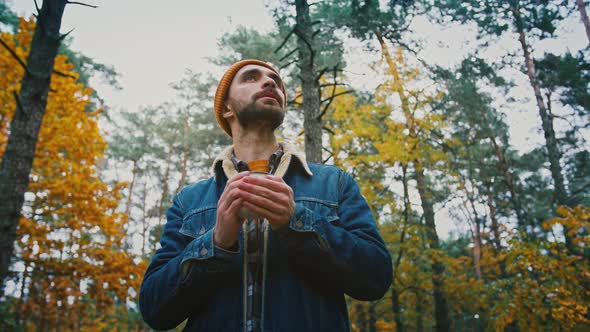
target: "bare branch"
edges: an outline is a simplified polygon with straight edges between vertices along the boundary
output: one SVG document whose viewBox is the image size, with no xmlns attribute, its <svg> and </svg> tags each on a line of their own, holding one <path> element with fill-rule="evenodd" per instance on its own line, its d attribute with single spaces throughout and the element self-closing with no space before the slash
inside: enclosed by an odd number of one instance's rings
<svg viewBox="0 0 590 332">
<path fill-rule="evenodd" d="M 331 154 L 321 163 L 326 163 L 329 159 L 333 157 L 334 154 L 333 151 L 330 150 L 322 146 L 322 148 L 323 150 L 328 152 L 329 153 Z"/>
<path fill-rule="evenodd" d="M 98 8 L 98 6 L 92 5 L 91 5 L 84 3 L 72 1 L 67 1 L 66 4 L 78 5 L 94 8 Z"/>
<path fill-rule="evenodd" d="M 286 64 L 280 67 L 279 66 L 279 70 L 281 70 L 291 65 L 292 64 L 297 62 L 297 58 L 296 60 L 293 60 Z"/>
<path fill-rule="evenodd" d="M 304 130 L 302 130 L 298 133 L 297 137 L 302 136 L 304 134 Z"/>
<path fill-rule="evenodd" d="M 317 34 L 321 32 L 321 29 L 317 29 L 319 30 L 314 31 L 311 37 L 313 40 Z"/>
<path fill-rule="evenodd" d="M 322 84 L 319 86 L 320 88 L 334 86 L 345 86 L 348 84 L 344 83 L 334 82 L 336 83 L 330 83 Z"/>
<path fill-rule="evenodd" d="M 34 0 L 35 7 L 37 12 L 37 15 L 40 15 L 40 7 L 38 5 L 36 0 Z"/>
<path fill-rule="evenodd" d="M 290 56 L 297 51 L 297 48 L 293 49 L 293 50 L 289 52 L 284 56 L 280 59 L 279 58 L 279 62 L 284 60 Z"/>
<path fill-rule="evenodd" d="M 293 30 L 296 35 L 305 43 L 310 51 L 312 60 L 315 54 L 314 50 L 311 44 L 299 30 L 296 25 L 295 30 Z"/>
<path fill-rule="evenodd" d="M 323 126 L 322 129 L 326 130 L 328 132 L 333 135 L 336 135 L 336 133 L 331 129 L 325 126 Z"/>
<path fill-rule="evenodd" d="M 75 28 L 72 29 L 68 32 L 64 34 L 59 37 L 59 41 L 62 41 L 63 40 L 75 30 Z"/>
<path fill-rule="evenodd" d="M 333 83 L 332 88 L 331 96 L 328 102 L 324 107 L 323 109 L 317 117 L 317 119 L 321 119 L 324 115 L 328 109 L 334 99 L 336 90 L 336 84 L 334 84 Z M 337 83 L 336 81 L 337 79 L 337 73 L 336 68 L 337 70 L 338 66 L 337 64 L 334 68 L 333 72 L 334 82 Z M 320 104 L 322 103 L 321 101 Z"/>
<path fill-rule="evenodd" d="M 347 91 L 340 92 L 335 94 L 330 97 L 327 98 L 320 101 L 320 104 L 322 104 L 327 101 L 329 101 L 334 98 L 338 96 L 354 92 L 354 90 L 345 90 Z"/>
<path fill-rule="evenodd" d="M 16 59 L 23 68 L 24 69 L 26 73 L 30 74 L 30 72 L 27 66 L 23 60 L 11 49 L 9 45 L 5 43 L 1 38 L 0 40 L 0 45 L 1 43 L 3 47 L 7 49 L 10 54 Z"/>
<path fill-rule="evenodd" d="M 284 39 L 282 43 L 274 50 L 274 53 L 277 53 L 287 42 L 290 37 L 294 32 L 297 26 L 295 26 L 287 35 Z"/>
<path fill-rule="evenodd" d="M 56 70 L 53 70 L 53 73 L 58 75 L 59 76 L 70 78 L 74 79 L 75 80 L 78 78 L 70 74 L 64 73 L 60 71 Z"/>
</svg>

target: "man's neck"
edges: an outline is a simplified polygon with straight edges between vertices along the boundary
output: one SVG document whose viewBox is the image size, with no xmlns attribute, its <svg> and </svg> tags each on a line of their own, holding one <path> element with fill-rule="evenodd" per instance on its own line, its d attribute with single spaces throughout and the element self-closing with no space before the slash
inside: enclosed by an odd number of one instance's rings
<svg viewBox="0 0 590 332">
<path fill-rule="evenodd" d="M 249 162 L 253 160 L 267 160 L 279 147 L 273 132 L 268 133 L 267 131 L 261 132 L 245 131 L 241 133 L 237 133 L 233 138 L 234 152 L 237 158 L 245 162 Z"/>
</svg>

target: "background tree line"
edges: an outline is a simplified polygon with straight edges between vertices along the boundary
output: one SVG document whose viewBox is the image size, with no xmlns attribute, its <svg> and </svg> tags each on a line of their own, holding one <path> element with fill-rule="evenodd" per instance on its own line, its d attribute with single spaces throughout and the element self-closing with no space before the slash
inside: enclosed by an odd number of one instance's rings
<svg viewBox="0 0 590 332">
<path fill-rule="evenodd" d="M 268 8 L 277 26 L 266 34 L 241 26 L 219 38 L 219 55 L 209 60 L 222 68 L 242 58 L 259 58 L 279 66 L 287 84 L 289 111 L 280 137 L 299 143 L 310 161 L 336 164 L 354 175 L 370 205 L 393 258 L 394 282 L 383 300 L 368 303 L 349 299 L 350 317 L 354 331 L 545 330 L 586 330 L 590 325 L 590 255 L 588 230 L 590 214 L 590 157 L 587 140 L 590 109 L 588 47 L 575 52 L 539 54 L 536 50 L 543 41 L 563 39 L 562 23 L 575 16 L 590 31 L 585 2 L 560 0 L 458 1 L 299 1 L 271 3 Z M 102 111 L 107 104 L 89 86 L 88 77 L 101 74 L 116 87 L 116 71 L 70 49 L 66 38 L 58 49 L 26 193 L 20 216 L 0 310 L 6 328 L 13 330 L 148 329 L 139 316 L 136 301 L 143 271 L 157 247 L 170 198 L 186 184 L 209 176 L 210 163 L 220 149 L 231 142 L 215 124 L 211 103 L 217 80 L 208 73 L 188 71 L 170 86 L 176 93 L 175 99 L 134 111 Z M 17 59 L 26 59 L 35 33 L 35 18 L 18 18 L 1 2 L 3 48 L 0 48 L 1 152 L 6 150 L 25 67 Z M 472 51 L 453 65 L 444 66 L 425 59 L 423 45 L 411 27 L 416 20 L 426 20 L 443 30 L 471 26 L 478 36 Z M 535 149 L 524 151 L 509 134 L 508 111 L 534 114 L 543 140 Z M 376 60 L 362 72 L 377 82 L 372 89 L 358 88 L 350 54 L 358 53 Z M 460 231 L 443 240 L 439 233 L 440 225 L 451 219 Z M 499 56 L 490 56 L 499 40 L 513 40 L 512 47 Z M 100 132 L 98 121 L 106 121 L 107 130 Z"/>
</svg>

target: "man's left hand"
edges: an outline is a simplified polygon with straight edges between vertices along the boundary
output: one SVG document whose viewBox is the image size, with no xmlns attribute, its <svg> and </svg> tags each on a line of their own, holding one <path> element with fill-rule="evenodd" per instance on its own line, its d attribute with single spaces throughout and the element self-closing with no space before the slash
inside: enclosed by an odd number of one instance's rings
<svg viewBox="0 0 590 332">
<path fill-rule="evenodd" d="M 293 190 L 285 183 L 281 177 L 270 175 L 264 177 L 255 177 L 253 176 L 245 178 L 239 185 L 240 190 L 240 195 L 243 200 L 243 206 L 255 213 L 267 219 L 274 230 L 287 226 L 295 210 L 295 204 L 293 194 Z"/>
</svg>

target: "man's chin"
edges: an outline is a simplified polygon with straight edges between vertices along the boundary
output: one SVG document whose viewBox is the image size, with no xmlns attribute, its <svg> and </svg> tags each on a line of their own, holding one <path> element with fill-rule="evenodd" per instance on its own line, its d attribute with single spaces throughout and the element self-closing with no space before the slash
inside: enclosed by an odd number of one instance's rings
<svg viewBox="0 0 590 332">
<path fill-rule="evenodd" d="M 282 124 L 284 117 L 284 113 L 281 107 L 277 106 L 273 106 L 267 105 L 269 107 L 257 107 L 254 109 L 245 110 L 236 114 L 238 121 L 243 128 L 261 127 L 268 127 L 273 130 L 277 128 Z"/>
</svg>

